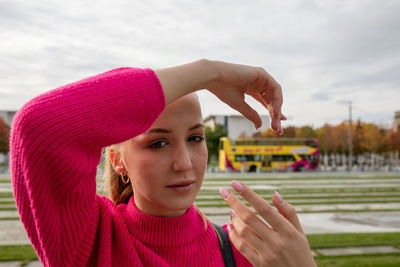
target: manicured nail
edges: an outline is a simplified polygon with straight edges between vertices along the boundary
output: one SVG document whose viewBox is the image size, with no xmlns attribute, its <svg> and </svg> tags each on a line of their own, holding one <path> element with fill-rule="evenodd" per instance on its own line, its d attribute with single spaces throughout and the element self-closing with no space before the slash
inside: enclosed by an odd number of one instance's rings
<svg viewBox="0 0 400 267">
<path fill-rule="evenodd" d="M 234 210 L 231 210 L 230 213 L 230 217 L 232 221 L 233 217 L 237 216 L 236 215 L 236 214 Z"/>
<path fill-rule="evenodd" d="M 275 190 L 274 194 L 280 204 L 284 203 L 284 201 L 281 195 L 276 191 Z"/>
<path fill-rule="evenodd" d="M 229 232 L 233 229 L 233 225 L 231 224 L 229 224 L 227 225 L 228 231 Z"/>
<path fill-rule="evenodd" d="M 235 179 L 231 184 L 234 189 L 238 192 L 241 192 L 243 189 L 243 185 L 237 181 Z"/>
<path fill-rule="evenodd" d="M 226 189 L 222 187 L 221 189 L 220 187 L 220 192 L 221 196 L 225 199 L 230 195 L 230 192 Z"/>
</svg>

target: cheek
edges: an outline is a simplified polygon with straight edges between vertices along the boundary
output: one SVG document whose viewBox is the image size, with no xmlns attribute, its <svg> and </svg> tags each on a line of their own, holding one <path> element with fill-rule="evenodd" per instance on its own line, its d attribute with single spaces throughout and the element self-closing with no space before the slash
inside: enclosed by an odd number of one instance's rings
<svg viewBox="0 0 400 267">
<path fill-rule="evenodd" d="M 133 157 L 128 167 L 128 170 L 135 184 L 148 184 L 152 183 L 155 178 L 159 177 L 161 172 L 164 170 L 167 165 L 166 160 L 169 157 L 158 157 L 154 155 L 148 155 L 148 153 L 140 153 Z"/>
<path fill-rule="evenodd" d="M 205 169 L 207 164 L 208 156 L 208 152 L 207 147 L 205 142 L 199 147 L 200 148 L 196 150 L 194 154 L 195 159 L 195 163 L 200 167 Z"/>
</svg>

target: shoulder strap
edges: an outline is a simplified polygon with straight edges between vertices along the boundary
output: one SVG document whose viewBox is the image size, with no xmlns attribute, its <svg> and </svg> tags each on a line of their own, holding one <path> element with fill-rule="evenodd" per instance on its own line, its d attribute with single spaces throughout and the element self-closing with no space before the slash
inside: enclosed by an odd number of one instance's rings
<svg viewBox="0 0 400 267">
<path fill-rule="evenodd" d="M 213 223 L 214 228 L 219 239 L 220 247 L 224 262 L 226 267 L 236 267 L 235 261 L 232 248 L 229 239 L 228 235 L 223 227 Z"/>
</svg>

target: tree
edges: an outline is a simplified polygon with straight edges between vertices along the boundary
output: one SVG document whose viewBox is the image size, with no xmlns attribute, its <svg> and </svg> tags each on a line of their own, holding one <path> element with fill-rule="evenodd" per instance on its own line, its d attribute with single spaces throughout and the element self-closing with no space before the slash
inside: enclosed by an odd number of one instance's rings
<svg viewBox="0 0 400 267">
<path fill-rule="evenodd" d="M 2 117 L 0 117 L 0 153 L 8 153 L 9 151 L 9 134 L 10 128 L 4 121 Z"/>
<path fill-rule="evenodd" d="M 324 126 L 320 128 L 316 131 L 317 135 L 317 137 L 320 149 L 324 154 L 335 152 L 334 149 L 334 137 L 333 128 L 330 124 L 325 124 Z"/>
<path fill-rule="evenodd" d="M 388 131 L 387 135 L 388 143 L 388 149 L 391 151 L 396 151 L 400 152 L 400 129 L 396 130 L 398 131 L 392 131 L 394 130 Z"/>
<path fill-rule="evenodd" d="M 342 123 L 338 125 L 333 128 L 334 135 L 332 136 L 334 137 L 332 141 L 333 141 L 334 145 L 334 152 L 342 153 L 348 153 L 349 151 L 349 126 L 348 122 L 342 122 Z"/>
<path fill-rule="evenodd" d="M 363 128 L 363 123 L 360 121 L 362 120 L 358 120 L 356 125 L 357 126 L 353 127 L 353 147 L 354 155 L 358 155 L 363 153 L 366 151 L 365 144 L 365 134 Z"/>
<path fill-rule="evenodd" d="M 372 123 L 364 123 L 363 125 L 363 129 L 365 136 L 365 140 L 364 145 L 367 151 L 375 153 L 380 153 L 384 151 L 386 146 L 383 129 L 381 129 L 376 125 Z"/>
<path fill-rule="evenodd" d="M 294 126 L 288 126 L 283 129 L 284 132 L 282 136 L 280 137 L 287 138 L 292 138 L 296 137 L 296 127 Z"/>
<path fill-rule="evenodd" d="M 218 157 L 219 138 L 223 137 L 227 136 L 227 132 L 222 125 L 218 124 L 217 123 L 213 131 L 213 129 L 212 129 L 208 126 L 205 127 L 205 134 L 207 142 L 208 154 L 208 162 L 215 159 L 215 161 Z"/>
<path fill-rule="evenodd" d="M 317 137 L 317 133 L 316 132 L 313 128 L 314 127 L 308 126 L 303 126 L 301 127 L 296 129 L 296 137 L 299 138 L 315 138 Z"/>
<path fill-rule="evenodd" d="M 279 136 L 275 131 L 270 128 L 267 129 L 261 132 L 261 136 L 264 138 L 277 138 Z"/>
</svg>

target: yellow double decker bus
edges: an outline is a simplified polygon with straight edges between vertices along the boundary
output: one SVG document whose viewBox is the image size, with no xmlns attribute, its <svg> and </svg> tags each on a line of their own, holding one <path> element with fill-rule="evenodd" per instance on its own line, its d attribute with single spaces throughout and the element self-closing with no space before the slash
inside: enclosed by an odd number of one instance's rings
<svg viewBox="0 0 400 267">
<path fill-rule="evenodd" d="M 226 137 L 221 137 L 219 143 L 219 169 L 223 171 L 245 171 L 249 172 L 262 171 L 298 171 L 313 170 L 319 167 L 319 153 L 318 144 L 316 139 L 291 138 L 248 139 L 244 139 L 232 140 Z"/>
</svg>

